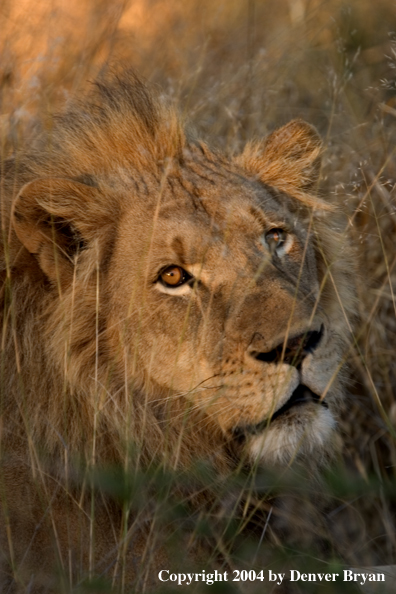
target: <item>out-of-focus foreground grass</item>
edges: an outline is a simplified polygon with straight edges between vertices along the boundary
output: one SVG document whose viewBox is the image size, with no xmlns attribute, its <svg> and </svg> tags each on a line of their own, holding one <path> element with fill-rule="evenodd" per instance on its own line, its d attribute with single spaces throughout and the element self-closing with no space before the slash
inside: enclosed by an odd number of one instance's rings
<svg viewBox="0 0 396 594">
<path fill-rule="evenodd" d="M 349 354 L 350 396 L 340 415 L 341 434 L 344 440 L 344 464 L 352 479 L 341 484 L 331 480 L 338 502 L 331 513 L 335 527 L 339 523 L 347 552 L 353 549 L 360 563 L 381 564 L 394 563 L 396 543 L 394 489 L 396 482 L 396 300 L 396 7 L 392 0 L 190 0 L 133 0 L 129 2 L 98 0 L 60 2 L 2 0 L 0 8 L 0 133 L 2 158 L 29 139 L 38 118 L 61 107 L 69 98 L 92 81 L 104 62 L 123 60 L 149 80 L 162 86 L 163 92 L 180 105 L 189 121 L 207 138 L 229 151 L 237 151 L 247 139 L 262 135 L 298 116 L 317 126 L 326 144 L 321 182 L 323 195 L 346 211 L 350 224 L 349 234 L 357 248 L 358 276 L 351 270 L 351 283 L 357 282 L 359 323 L 355 335 L 356 341 Z M 350 516 L 355 518 L 350 535 L 344 526 Z"/>
</svg>

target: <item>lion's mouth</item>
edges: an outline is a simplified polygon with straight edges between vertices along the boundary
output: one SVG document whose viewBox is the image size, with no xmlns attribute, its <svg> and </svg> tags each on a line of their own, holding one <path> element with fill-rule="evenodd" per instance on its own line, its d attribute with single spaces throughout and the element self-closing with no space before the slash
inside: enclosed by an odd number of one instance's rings
<svg viewBox="0 0 396 594">
<path fill-rule="evenodd" d="M 262 433 L 266 427 L 280 417 L 286 415 L 291 409 L 305 404 L 312 403 L 328 408 L 327 404 L 321 397 L 316 394 L 306 386 L 301 383 L 294 391 L 288 401 L 283 406 L 273 413 L 270 419 L 267 419 L 255 425 L 249 425 L 234 428 L 233 435 L 238 438 L 247 436 L 248 435 L 256 435 Z"/>
<path fill-rule="evenodd" d="M 307 403 L 312 402 L 316 403 L 328 408 L 327 403 L 319 396 L 313 392 L 309 388 L 302 384 L 300 384 L 294 391 L 288 401 L 279 409 L 272 415 L 270 422 L 273 422 L 277 418 L 282 415 L 287 411 L 296 406 Z"/>
</svg>

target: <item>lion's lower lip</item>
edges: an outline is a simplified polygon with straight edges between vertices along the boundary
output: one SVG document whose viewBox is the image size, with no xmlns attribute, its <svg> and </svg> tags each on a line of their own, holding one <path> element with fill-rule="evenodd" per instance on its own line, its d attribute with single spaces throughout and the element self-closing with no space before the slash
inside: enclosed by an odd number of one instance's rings
<svg viewBox="0 0 396 594">
<path fill-rule="evenodd" d="M 283 414 L 292 407 L 309 402 L 315 402 L 327 408 L 329 407 L 326 402 L 319 396 L 313 392 L 307 387 L 301 384 L 294 390 L 294 391 L 288 401 L 279 409 L 273 414 L 271 418 L 271 422 Z"/>
<path fill-rule="evenodd" d="M 249 425 L 242 427 L 238 427 L 233 430 L 234 436 L 238 437 L 243 436 L 260 434 L 268 425 L 291 409 L 297 406 L 311 402 L 322 406 L 328 408 L 327 403 L 305 385 L 300 384 L 294 391 L 289 399 L 281 408 L 274 412 L 270 419 L 267 419 L 255 425 Z"/>
</svg>

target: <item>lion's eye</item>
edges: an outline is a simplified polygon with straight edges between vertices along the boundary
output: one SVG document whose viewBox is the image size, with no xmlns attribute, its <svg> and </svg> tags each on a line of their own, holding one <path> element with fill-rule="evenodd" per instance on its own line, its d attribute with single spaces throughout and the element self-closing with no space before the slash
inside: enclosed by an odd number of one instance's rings
<svg viewBox="0 0 396 594">
<path fill-rule="evenodd" d="M 192 278 L 184 269 L 179 266 L 173 265 L 168 267 L 162 271 L 159 278 L 164 285 L 170 287 L 176 287 L 181 285 L 185 283 Z"/>
<path fill-rule="evenodd" d="M 287 235 L 285 231 L 279 228 L 272 229 L 265 234 L 265 240 L 272 254 L 273 253 L 286 242 L 286 236 Z"/>
</svg>

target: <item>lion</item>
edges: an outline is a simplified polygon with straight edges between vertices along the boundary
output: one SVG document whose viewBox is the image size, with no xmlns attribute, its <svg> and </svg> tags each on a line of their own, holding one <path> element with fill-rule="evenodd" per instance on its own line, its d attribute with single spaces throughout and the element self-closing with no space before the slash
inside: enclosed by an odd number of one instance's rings
<svg viewBox="0 0 396 594">
<path fill-rule="evenodd" d="M 238 155 L 225 155 L 211 148 L 183 124 L 176 111 L 134 75 L 128 72 L 99 80 L 83 100 L 77 100 L 40 131 L 34 140 L 2 164 L 2 298 L 1 385 L 2 394 L 1 455 L 1 591 L 57 592 L 56 577 L 63 570 L 71 589 L 85 575 L 105 574 L 116 583 L 136 587 L 138 573 L 156 546 L 148 525 L 93 480 L 89 469 L 119 467 L 131 476 L 159 465 L 173 470 L 193 468 L 196 462 L 210 462 L 221 476 L 245 466 L 285 467 L 295 460 L 319 465 L 335 450 L 337 411 L 344 392 L 340 372 L 348 342 L 348 326 L 354 307 L 349 255 L 333 209 L 317 192 L 323 144 L 315 128 L 302 120 L 291 121 L 262 140 L 251 141 Z M 153 568 L 164 569 L 166 555 L 159 544 Z"/>
</svg>

